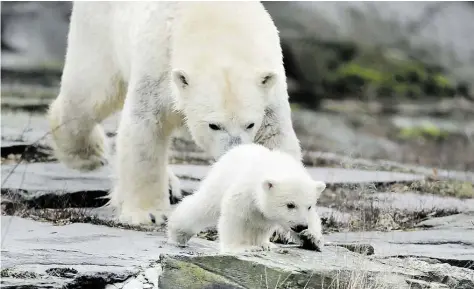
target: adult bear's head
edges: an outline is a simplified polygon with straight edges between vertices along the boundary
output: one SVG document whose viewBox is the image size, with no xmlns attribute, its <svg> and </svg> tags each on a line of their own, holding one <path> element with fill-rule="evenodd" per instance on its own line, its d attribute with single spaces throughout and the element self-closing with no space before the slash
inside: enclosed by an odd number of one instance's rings
<svg viewBox="0 0 474 289">
<path fill-rule="evenodd" d="M 203 149 L 217 159 L 232 147 L 241 144 L 253 142 L 256 134 L 261 126 L 264 119 L 265 111 L 269 104 L 280 77 L 277 73 L 269 70 L 256 70 L 250 71 L 233 66 L 229 68 L 220 68 L 210 71 L 190 71 L 175 69 L 171 72 L 175 90 L 176 108 L 184 113 L 189 130 L 195 142 Z"/>
</svg>

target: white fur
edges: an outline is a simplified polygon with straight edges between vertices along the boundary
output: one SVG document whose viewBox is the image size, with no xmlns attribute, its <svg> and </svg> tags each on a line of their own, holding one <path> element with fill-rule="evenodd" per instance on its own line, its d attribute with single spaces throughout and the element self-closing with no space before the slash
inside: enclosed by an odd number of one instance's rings
<svg viewBox="0 0 474 289">
<path fill-rule="evenodd" d="M 269 15 L 260 2 L 164 2 L 154 1 L 132 2 L 110 1 L 106 2 L 75 2 L 71 18 L 67 52 L 59 96 L 51 105 L 49 115 L 56 155 L 64 163 L 70 167 L 82 170 L 92 170 L 107 163 L 107 153 L 104 148 L 104 135 L 99 123 L 114 112 L 123 109 L 117 137 L 117 182 L 111 194 L 110 204 L 119 208 L 121 221 L 134 224 L 150 222 L 149 213 L 166 215 L 169 210 L 168 183 L 172 181 L 172 192 L 175 197 L 181 194 L 175 175 L 168 168 L 168 150 L 173 130 L 186 123 L 196 143 L 217 158 L 239 143 L 259 142 L 269 148 L 278 148 L 291 154 L 297 159 L 301 158 L 300 146 L 293 129 L 278 32 Z"/>
<path fill-rule="evenodd" d="M 217 226 L 221 252 L 236 252 L 262 250 L 270 249 L 276 246 L 269 241 L 271 235 L 278 227 L 287 230 L 298 225 L 309 226 L 304 232 L 317 246 L 322 247 L 322 236 L 320 219 L 316 211 L 316 203 L 325 186 L 323 182 L 313 180 L 301 163 L 288 154 L 277 150 L 272 151 L 260 145 L 254 144 L 248 144 L 235 147 L 225 154 L 214 165 L 195 193 L 183 199 L 177 206 L 168 220 L 168 236 L 170 242 L 184 247 L 193 235 L 208 227 Z M 296 205 L 293 209 L 286 207 L 290 203 Z"/>
</svg>

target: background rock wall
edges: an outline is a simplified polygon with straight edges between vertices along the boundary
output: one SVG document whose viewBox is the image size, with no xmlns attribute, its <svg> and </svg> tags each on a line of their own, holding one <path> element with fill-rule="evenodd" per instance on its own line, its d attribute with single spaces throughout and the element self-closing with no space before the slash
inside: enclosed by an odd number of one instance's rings
<svg viewBox="0 0 474 289">
<path fill-rule="evenodd" d="M 287 69 L 290 77 L 290 92 L 293 102 L 300 102 L 316 108 L 321 98 L 343 97 L 374 98 L 383 96 L 417 98 L 428 96 L 442 97 L 458 95 L 471 96 L 471 87 L 474 80 L 474 38 L 470 36 L 474 30 L 474 5 L 470 2 L 264 2 L 281 32 Z M 60 69 L 64 58 L 71 2 L 33 2 L 2 2 L 1 22 L 2 70 L 44 67 Z M 376 63 L 388 68 L 383 71 Z M 391 80 L 397 74 L 397 81 Z M 414 82 L 404 81 L 415 78 Z"/>
</svg>

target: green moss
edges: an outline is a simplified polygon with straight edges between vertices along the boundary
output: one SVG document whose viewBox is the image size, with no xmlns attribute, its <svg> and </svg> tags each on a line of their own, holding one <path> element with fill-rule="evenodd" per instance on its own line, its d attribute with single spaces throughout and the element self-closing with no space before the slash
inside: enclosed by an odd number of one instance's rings
<svg viewBox="0 0 474 289">
<path fill-rule="evenodd" d="M 225 278 L 221 276 L 206 270 L 192 263 L 172 258 L 166 257 L 162 263 L 164 265 L 162 278 L 161 276 L 159 287 L 165 289 L 170 288 L 182 288 L 199 289 L 218 284 L 220 285 L 224 284 L 228 285 L 237 286 Z"/>
<path fill-rule="evenodd" d="M 380 83 L 384 81 L 386 77 L 382 72 L 376 70 L 371 68 L 363 67 L 355 63 L 350 63 L 348 64 L 343 66 L 338 70 L 338 74 L 342 76 L 358 76 L 367 81 L 371 82 Z"/>
<path fill-rule="evenodd" d="M 352 94 L 363 93 L 370 90 L 376 92 L 375 96 L 382 97 L 394 97 L 419 98 L 426 96 L 452 96 L 455 91 L 454 87 L 446 76 L 440 72 L 430 70 L 421 63 L 414 60 L 404 60 L 391 58 L 385 55 L 380 51 L 364 51 L 357 57 L 348 62 L 340 64 L 338 68 L 328 73 L 323 82 L 335 88 L 331 90 L 344 96 Z"/>
<path fill-rule="evenodd" d="M 449 136 L 448 132 L 442 130 L 436 126 L 430 123 L 426 123 L 421 126 L 417 127 L 403 128 L 399 131 L 398 137 L 404 139 L 424 138 L 437 139 L 443 139 Z"/>
<path fill-rule="evenodd" d="M 440 74 L 435 74 L 433 78 L 438 85 L 442 87 L 446 87 L 451 86 L 451 84 L 448 78 Z"/>
</svg>

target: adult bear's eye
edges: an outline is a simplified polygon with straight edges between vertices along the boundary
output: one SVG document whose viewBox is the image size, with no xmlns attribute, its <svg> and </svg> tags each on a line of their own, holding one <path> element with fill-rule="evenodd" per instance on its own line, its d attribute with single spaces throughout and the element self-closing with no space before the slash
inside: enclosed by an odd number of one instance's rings
<svg viewBox="0 0 474 289">
<path fill-rule="evenodd" d="M 221 130 L 220 126 L 219 126 L 215 124 L 211 124 L 213 123 L 209 124 L 209 126 L 211 129 L 216 131 Z"/>
<path fill-rule="evenodd" d="M 249 124 L 246 128 L 246 129 L 250 129 L 254 127 L 254 123 Z"/>
<path fill-rule="evenodd" d="M 288 209 L 295 209 L 296 207 L 297 206 L 293 203 L 288 203 L 287 206 Z"/>
</svg>

